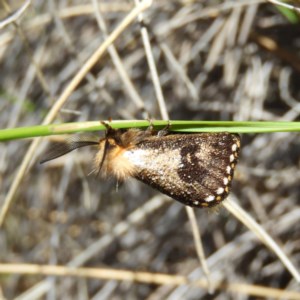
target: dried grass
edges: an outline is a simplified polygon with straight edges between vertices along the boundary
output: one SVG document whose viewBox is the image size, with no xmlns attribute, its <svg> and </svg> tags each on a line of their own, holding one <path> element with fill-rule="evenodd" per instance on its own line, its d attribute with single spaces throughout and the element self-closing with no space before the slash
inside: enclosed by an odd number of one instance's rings
<svg viewBox="0 0 300 300">
<path fill-rule="evenodd" d="M 42 295 L 51 299 L 198 299 L 208 297 L 207 284 L 200 269 L 190 225 L 186 213 L 181 205 L 167 199 L 152 189 L 134 181 L 127 182 L 116 191 L 114 182 L 101 180 L 87 175 L 90 171 L 94 153 L 86 148 L 46 166 L 41 166 L 36 162 L 47 145 L 46 141 L 30 155 L 32 162 L 23 178 L 16 186 L 13 202 L 0 233 L 0 261 L 14 266 L 13 271 L 0 278 L 3 299 L 36 299 Z M 209 1 L 155 1 L 144 14 L 144 21 L 150 37 L 151 47 L 165 101 L 157 103 L 140 32 L 140 26 L 137 22 L 124 29 L 113 45 L 90 70 L 74 91 L 68 94 L 63 109 L 53 116 L 57 122 L 115 119 L 163 118 L 168 114 L 170 119 L 223 120 L 299 121 L 299 24 L 292 25 L 269 3 L 260 4 L 256 1 L 222 2 Z M 1 92 L 0 96 L 1 128 L 41 124 L 48 112 L 87 60 L 134 7 L 134 2 L 110 1 L 100 4 L 101 15 L 89 1 L 49 1 L 33 2 L 15 24 L 6 25 L 0 32 Z M 299 267 L 300 224 L 299 191 L 300 174 L 299 133 L 277 133 L 272 134 L 244 135 L 242 152 L 232 192 L 243 208 L 259 221 L 289 256 L 294 264 Z M 252 297 L 283 297 L 291 299 L 300 299 L 299 285 L 276 257 L 223 208 L 218 211 L 197 210 L 196 215 L 201 231 L 211 279 L 216 288 L 214 298 L 248 299 Z M 7 195 L 28 147 L 27 140 L 0 144 L 0 204 Z M 106 280 L 86 275 L 53 277 L 54 271 L 37 269 L 36 276 L 18 275 L 25 263 L 119 270 L 121 278 L 107 276 Z M 182 284 L 188 279 L 202 281 L 201 288 Z M 152 272 L 155 279 L 143 283 L 139 275 Z M 156 281 L 160 274 L 169 274 L 168 283 Z M 13 9 L 20 8 L 20 2 L 15 1 Z M 280 294 L 279 290 L 286 292 L 291 290 L 294 294 Z M 5 18 L 9 13 L 2 12 L 0 17 Z"/>
</svg>

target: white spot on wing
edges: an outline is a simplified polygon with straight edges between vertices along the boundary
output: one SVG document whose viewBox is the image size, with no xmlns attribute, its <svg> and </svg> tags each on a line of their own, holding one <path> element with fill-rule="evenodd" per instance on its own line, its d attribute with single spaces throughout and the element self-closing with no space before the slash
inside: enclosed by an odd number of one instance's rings
<svg viewBox="0 0 300 300">
<path fill-rule="evenodd" d="M 233 144 L 232 146 L 232 150 L 234 153 L 237 149 L 237 144 Z"/>
<path fill-rule="evenodd" d="M 226 169 L 227 174 L 230 174 L 231 172 L 231 167 L 229 166 L 227 166 Z"/>
<path fill-rule="evenodd" d="M 225 177 L 223 180 L 224 185 L 227 185 L 229 181 L 228 182 L 228 178 Z"/>
<path fill-rule="evenodd" d="M 232 153 L 230 156 L 230 162 L 233 162 L 234 160 L 234 155 Z"/>
<path fill-rule="evenodd" d="M 220 187 L 219 187 L 216 192 L 218 195 L 222 194 L 224 192 L 224 188 Z"/>
<path fill-rule="evenodd" d="M 209 196 L 204 199 L 206 202 L 210 202 L 215 200 L 215 196 L 211 195 Z"/>
</svg>

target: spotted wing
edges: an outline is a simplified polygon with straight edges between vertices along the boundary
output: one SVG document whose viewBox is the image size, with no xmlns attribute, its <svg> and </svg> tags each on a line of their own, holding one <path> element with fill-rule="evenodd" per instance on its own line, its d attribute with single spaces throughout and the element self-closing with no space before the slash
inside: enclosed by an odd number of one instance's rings
<svg viewBox="0 0 300 300">
<path fill-rule="evenodd" d="M 135 178 L 145 183 L 178 201 L 193 207 L 211 207 L 218 204 L 228 196 L 234 171 L 238 156 L 240 145 L 240 138 L 237 134 L 223 133 L 200 133 L 198 134 L 173 134 L 160 137 L 155 136 L 144 140 L 137 145 L 132 152 L 137 170 Z"/>
</svg>

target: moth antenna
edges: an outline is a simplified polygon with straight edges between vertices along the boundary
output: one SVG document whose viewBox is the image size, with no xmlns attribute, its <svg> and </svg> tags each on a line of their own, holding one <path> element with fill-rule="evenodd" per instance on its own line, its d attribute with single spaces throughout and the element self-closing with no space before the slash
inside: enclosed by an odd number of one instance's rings
<svg viewBox="0 0 300 300">
<path fill-rule="evenodd" d="M 82 140 L 78 139 L 80 140 L 68 140 L 62 143 L 53 143 L 48 153 L 47 152 L 45 158 L 40 161 L 40 164 L 47 162 L 62 156 L 79 148 L 85 147 L 87 146 L 98 145 L 99 143 L 98 141 L 94 141 Z"/>
</svg>

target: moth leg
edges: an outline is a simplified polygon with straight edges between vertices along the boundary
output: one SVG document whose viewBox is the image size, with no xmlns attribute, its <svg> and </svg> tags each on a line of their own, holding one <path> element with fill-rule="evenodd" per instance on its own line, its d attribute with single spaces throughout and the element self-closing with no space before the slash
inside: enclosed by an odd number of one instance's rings
<svg viewBox="0 0 300 300">
<path fill-rule="evenodd" d="M 104 121 L 100 121 L 101 124 L 105 127 L 107 131 L 109 130 L 113 130 L 113 129 L 109 124 Z"/>
<path fill-rule="evenodd" d="M 160 137 L 164 136 L 168 134 L 172 125 L 171 124 L 170 120 L 168 120 L 168 122 L 167 126 L 160 130 L 158 132 L 157 136 Z"/>
<path fill-rule="evenodd" d="M 154 135 L 155 131 L 152 119 L 151 118 L 147 118 L 147 120 L 149 123 L 149 125 L 145 131 L 145 135 L 147 136 L 151 136 Z"/>
<path fill-rule="evenodd" d="M 147 119 L 149 123 L 149 127 L 146 129 L 145 133 L 146 133 L 150 135 L 154 135 L 152 134 L 157 133 L 157 136 L 160 137 L 167 135 L 169 132 L 170 126 L 171 128 L 171 123 L 169 119 L 168 122 L 167 126 L 162 129 L 158 131 L 155 131 L 152 119 Z"/>
<path fill-rule="evenodd" d="M 152 131 L 154 130 L 154 127 L 152 118 L 148 118 L 146 119 L 149 123 L 149 125 L 147 129 L 147 130 Z"/>
<path fill-rule="evenodd" d="M 113 136 L 117 136 L 120 134 L 117 134 L 121 132 L 120 131 L 116 129 L 113 129 L 108 123 L 104 121 L 100 121 L 101 124 L 106 128 L 105 135 L 106 139 L 108 136 L 115 137 Z M 111 120 L 108 121 L 111 122 Z"/>
</svg>

